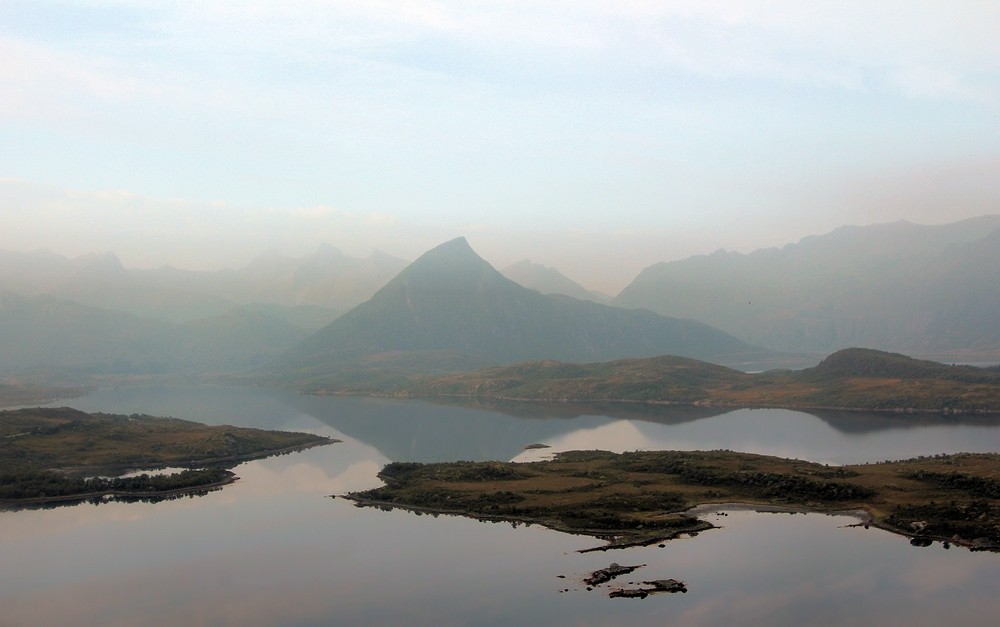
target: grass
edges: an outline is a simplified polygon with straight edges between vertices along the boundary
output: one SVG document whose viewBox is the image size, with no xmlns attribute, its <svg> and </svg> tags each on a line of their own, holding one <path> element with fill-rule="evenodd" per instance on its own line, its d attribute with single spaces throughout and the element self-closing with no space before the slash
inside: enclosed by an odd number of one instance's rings
<svg viewBox="0 0 1000 627">
<path fill-rule="evenodd" d="M 538 524 L 557 530 L 603 538 L 613 547 L 656 543 L 684 533 L 695 533 L 712 525 L 682 513 L 696 505 L 735 502 L 821 511 L 865 510 L 871 517 L 870 524 L 911 537 L 919 544 L 939 540 L 975 548 L 1000 548 L 1000 456 L 989 454 L 958 454 L 875 464 L 832 467 L 798 460 L 724 451 L 700 452 L 657 451 L 616 454 L 602 451 L 575 451 L 558 454 L 554 460 L 524 464 L 493 462 L 461 462 L 432 464 L 392 463 L 379 473 L 386 486 L 346 496 L 361 505 L 397 507 L 485 519 Z"/>
<path fill-rule="evenodd" d="M 73 388 L 18 384 L 0 384 L 0 407 L 6 407 L 47 403 L 55 400 L 78 397 L 83 395 L 88 391 L 84 388 Z"/>
<path fill-rule="evenodd" d="M 798 371 L 782 370 L 751 374 L 692 359 L 668 356 L 587 364 L 571 364 L 549 361 L 529 362 L 452 376 L 417 379 L 399 387 L 396 395 L 437 398 L 467 398 L 522 402 L 620 402 L 699 405 L 709 407 L 767 407 L 938 412 L 1000 412 L 1000 369 L 945 365 L 880 351 L 853 348 L 834 353 L 816 367 Z"/>
<path fill-rule="evenodd" d="M 225 477 L 219 472 L 244 460 L 267 456 L 333 442 L 330 438 L 310 434 L 221 426 L 209 426 L 185 420 L 138 415 L 91 414 L 69 408 L 32 408 L 0 412 L 0 501 L 61 499 L 74 495 L 125 493 L 151 494 L 198 488 L 232 481 L 232 472 Z M 97 480 L 96 475 L 115 475 L 127 470 L 162 468 L 167 466 L 194 469 L 188 472 L 156 477 Z"/>
</svg>

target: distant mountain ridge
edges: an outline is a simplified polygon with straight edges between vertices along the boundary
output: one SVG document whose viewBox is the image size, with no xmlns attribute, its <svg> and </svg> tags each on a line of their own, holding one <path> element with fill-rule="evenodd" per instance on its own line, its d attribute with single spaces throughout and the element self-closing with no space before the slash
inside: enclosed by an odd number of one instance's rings
<svg viewBox="0 0 1000 627">
<path fill-rule="evenodd" d="M 612 302 L 616 306 L 651 309 L 661 314 L 695 319 L 726 331 L 750 343 L 781 351 L 827 353 L 854 345 L 917 354 L 945 353 L 959 351 L 1000 351 L 1000 259 L 1000 216 L 984 216 L 942 226 L 915 225 L 904 221 L 863 227 L 841 227 L 826 235 L 809 237 L 780 249 L 763 249 L 747 254 L 725 251 L 647 267 Z"/>
<path fill-rule="evenodd" d="M 65 376 L 180 374 L 184 375 L 238 371 L 262 366 L 294 345 L 307 335 L 306 331 L 274 317 L 237 309 L 212 317 L 176 324 L 136 317 L 125 313 L 89 307 L 48 295 L 25 297 L 10 293 L 0 293 L 0 376 L 34 372 L 56 373 L 57 378 Z"/>
<path fill-rule="evenodd" d="M 417 259 L 371 298 L 310 337 L 287 354 L 289 369 L 319 374 L 350 361 L 411 354 L 448 354 L 467 364 L 503 364 L 532 359 L 558 359 L 568 361 L 598 361 L 626 357 L 650 356 L 666 353 L 710 359 L 726 359 L 761 351 L 716 329 L 694 321 L 666 318 L 648 311 L 623 309 L 558 295 L 543 295 L 507 279 L 471 249 L 464 237 L 441 244 Z"/>
<path fill-rule="evenodd" d="M 263 254 L 239 270 L 189 271 L 166 266 L 151 270 L 126 269 L 113 253 L 89 254 L 72 259 L 47 251 L 24 253 L 0 250 L 0 290 L 28 297 L 44 294 L 75 301 L 83 305 L 128 313 L 139 317 L 177 323 L 214 316 L 244 306 L 311 330 L 322 327 L 344 311 L 369 298 L 406 265 L 404 261 L 379 252 L 362 259 L 347 256 L 332 246 L 326 245 L 300 259 L 273 254 Z"/>
<path fill-rule="evenodd" d="M 588 290 L 581 285 L 573 281 L 554 268 L 532 263 L 529 259 L 525 259 L 500 270 L 501 274 L 523 286 L 537 291 L 543 294 L 561 294 L 582 300 L 588 300 L 605 304 L 610 303 L 611 297 L 597 292 Z"/>
<path fill-rule="evenodd" d="M 216 296 L 238 304 L 257 303 L 291 306 L 315 306 L 345 311 L 368 299 L 407 265 L 405 261 L 378 251 L 365 258 L 350 257 L 331 245 L 321 245 L 316 251 L 299 258 L 270 253 L 260 255 L 242 269 L 211 272 L 181 270 L 167 266 L 152 270 L 131 270 L 131 274 L 151 285 L 169 289 L 180 289 Z"/>
</svg>

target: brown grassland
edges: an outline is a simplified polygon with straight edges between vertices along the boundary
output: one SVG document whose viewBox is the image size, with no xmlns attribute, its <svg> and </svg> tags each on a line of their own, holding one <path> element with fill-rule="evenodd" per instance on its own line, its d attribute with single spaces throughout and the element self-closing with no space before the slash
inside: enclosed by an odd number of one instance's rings
<svg viewBox="0 0 1000 627">
<path fill-rule="evenodd" d="M 600 451 L 575 451 L 558 454 L 553 460 L 532 463 L 468 462 L 426 464 L 391 463 L 379 473 L 386 486 L 345 496 L 361 506 L 400 507 L 420 512 L 454 514 L 480 519 L 542 525 L 560 531 L 597 537 L 609 542 L 604 548 L 651 544 L 710 528 L 710 524 L 683 513 L 693 507 L 708 504 L 744 503 L 806 511 L 864 510 L 868 524 L 911 537 L 912 544 L 925 545 L 937 540 L 971 548 L 995 550 L 1000 546 L 1000 454 L 957 454 L 875 464 L 832 467 L 804 461 L 724 451 L 700 452 L 657 451 L 618 454 Z"/>
<path fill-rule="evenodd" d="M 230 482 L 234 475 L 223 470 L 245 460 L 293 451 L 334 442 L 330 438 L 304 433 L 273 431 L 227 426 L 209 426 L 185 420 L 138 415 L 90 414 L 70 408 L 32 408 L 0 412 L 0 502 L 60 500 L 75 496 L 127 492 L 150 494 L 179 491 Z M 145 479 L 100 479 L 96 476 L 113 477 L 126 470 L 163 468 L 169 466 L 193 469 L 182 473 Z"/>
<path fill-rule="evenodd" d="M 869 349 L 852 348 L 836 352 L 815 367 L 799 371 L 777 370 L 760 373 L 746 373 L 710 363 L 682 357 L 666 356 L 585 364 L 574 364 L 551 361 L 529 362 L 442 377 L 417 379 L 397 389 L 396 395 L 405 397 L 489 399 L 507 401 L 558 402 L 610 402 L 694 405 L 724 407 L 766 407 L 957 413 L 1000 413 L 1000 369 L 947 365 Z"/>
</svg>

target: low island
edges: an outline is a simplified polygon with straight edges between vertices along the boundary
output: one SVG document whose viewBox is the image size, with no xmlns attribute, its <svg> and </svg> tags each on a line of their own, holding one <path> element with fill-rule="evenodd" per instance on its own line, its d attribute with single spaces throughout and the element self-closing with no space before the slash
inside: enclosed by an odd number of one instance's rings
<svg viewBox="0 0 1000 627">
<path fill-rule="evenodd" d="M 551 361 L 535 361 L 447 376 L 415 378 L 397 387 L 394 396 L 434 399 L 469 399 L 478 402 L 607 402 L 735 407 L 950 413 L 1000 413 L 1000 368 L 949 365 L 871 349 L 851 348 L 832 353 L 817 366 L 798 371 L 775 370 L 759 373 L 747 373 L 727 367 L 685 357 L 669 356 L 580 364 Z"/>
<path fill-rule="evenodd" d="M 26 384 L 0 383 L 0 408 L 27 405 L 34 405 L 47 403 L 58 400 L 82 396 L 88 392 L 88 388 L 82 387 L 62 387 Z"/>
<path fill-rule="evenodd" d="M 31 408 L 0 412 L 0 504 L 8 506 L 35 503 L 65 502 L 108 497 L 120 499 L 160 499 L 218 488 L 234 481 L 236 477 L 230 468 L 244 461 L 336 442 L 332 439 L 311 434 L 222 426 L 210 426 L 185 420 L 139 415 L 92 414 L 69 408 Z M 184 469 L 171 474 L 136 474 L 129 471 L 164 469 L 168 467 Z"/>
<path fill-rule="evenodd" d="M 386 465 L 379 475 L 385 486 L 344 496 L 360 506 L 407 509 L 421 513 L 462 515 L 482 520 L 542 525 L 559 531 L 596 537 L 607 542 L 596 550 L 660 543 L 683 534 L 694 535 L 713 526 L 697 517 L 701 511 L 714 511 L 725 504 L 744 503 L 780 511 L 856 512 L 863 522 L 910 538 L 913 545 L 926 546 L 937 540 L 977 550 L 1000 550 L 1000 454 L 960 454 L 872 464 L 833 467 L 804 461 L 726 451 L 696 452 L 667 451 L 616 453 L 600 451 L 576 451 L 559 453 L 553 460 L 529 463 L 467 462 L 425 464 L 396 462 Z"/>
</svg>

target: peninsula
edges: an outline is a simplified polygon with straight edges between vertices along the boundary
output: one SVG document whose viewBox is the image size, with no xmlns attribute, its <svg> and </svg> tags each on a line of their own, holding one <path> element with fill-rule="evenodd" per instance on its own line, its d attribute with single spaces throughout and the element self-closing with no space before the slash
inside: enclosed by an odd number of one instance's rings
<svg viewBox="0 0 1000 627">
<path fill-rule="evenodd" d="M 870 349 L 852 348 L 835 352 L 815 367 L 797 371 L 775 370 L 759 373 L 748 373 L 686 357 L 668 356 L 579 364 L 550 361 L 534 361 L 447 376 L 415 379 L 397 388 L 395 395 L 403 397 L 444 398 L 467 398 L 502 401 L 563 402 L 614 402 L 664 404 L 685 404 L 712 407 L 737 407 L 934 412 L 939 413 L 1000 413 L 1000 368 L 948 365 Z"/>
<path fill-rule="evenodd" d="M 923 546 L 939 541 L 979 550 L 999 550 L 1000 542 L 1000 454 L 956 454 L 874 464 L 833 467 L 804 461 L 727 451 L 693 452 L 670 451 L 615 453 L 600 451 L 573 451 L 558 454 L 553 460 L 529 463 L 467 462 L 425 464 L 396 462 L 385 466 L 379 475 L 386 486 L 344 496 L 361 506 L 398 507 L 420 512 L 461 515 L 482 520 L 537 524 L 564 532 L 592 536 L 608 542 L 595 550 L 660 543 L 683 534 L 695 534 L 713 526 L 697 518 L 699 505 L 712 510 L 725 504 L 743 503 L 789 511 L 863 511 L 864 523 L 910 537 L 912 545 Z"/>
<path fill-rule="evenodd" d="M 11 504 L 79 500 L 101 496 L 159 498 L 219 487 L 235 480 L 235 475 L 228 469 L 246 460 L 295 451 L 335 442 L 329 438 L 305 433 L 274 431 L 227 426 L 209 426 L 185 420 L 138 415 L 91 414 L 69 408 L 31 408 L 0 412 L 0 504 Z M 162 469 L 167 467 L 184 468 L 181 472 L 165 475 L 120 476 L 128 471 Z"/>
</svg>

